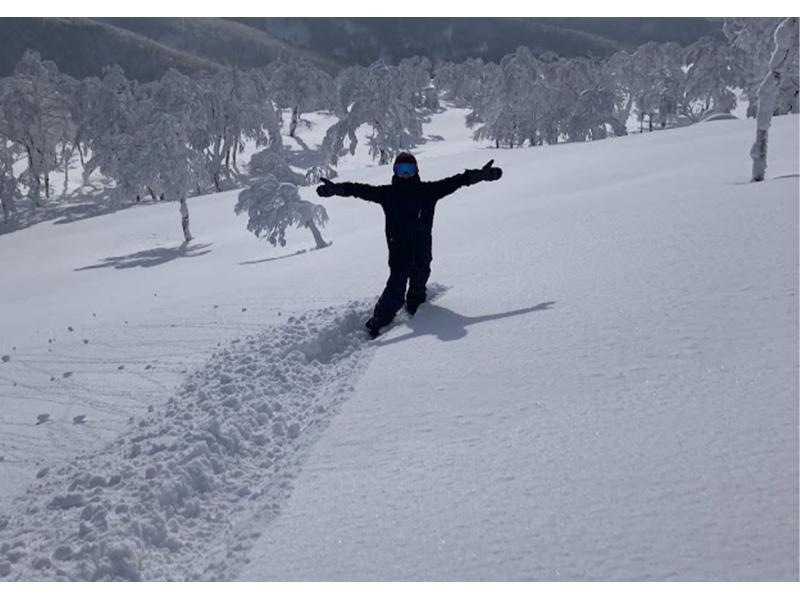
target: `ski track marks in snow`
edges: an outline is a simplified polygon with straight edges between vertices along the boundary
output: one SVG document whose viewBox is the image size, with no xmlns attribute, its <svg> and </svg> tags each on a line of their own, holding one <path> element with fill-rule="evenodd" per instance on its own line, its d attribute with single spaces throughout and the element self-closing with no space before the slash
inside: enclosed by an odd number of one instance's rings
<svg viewBox="0 0 800 598">
<path fill-rule="evenodd" d="M 264 526 L 279 513 L 281 503 L 289 497 L 307 452 L 354 389 L 354 383 L 379 345 L 368 342 L 363 325 L 371 310 L 373 301 L 364 300 L 349 303 L 343 310 L 330 307 L 289 318 L 286 324 L 234 342 L 214 355 L 203 367 L 188 377 L 174 398 L 153 408 L 105 450 L 40 470 L 29 490 L 11 503 L 14 520 L 0 513 L 0 578 L 11 580 L 232 580 Z M 446 289 L 439 285 L 430 285 L 431 299 Z"/>
</svg>

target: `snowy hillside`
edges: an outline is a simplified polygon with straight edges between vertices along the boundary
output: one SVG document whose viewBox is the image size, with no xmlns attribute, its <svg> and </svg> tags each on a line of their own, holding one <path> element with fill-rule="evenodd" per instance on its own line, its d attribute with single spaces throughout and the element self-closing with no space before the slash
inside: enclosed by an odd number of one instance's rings
<svg viewBox="0 0 800 598">
<path fill-rule="evenodd" d="M 49 222 L 0 236 L 4 264 L 0 319 L 0 579 L 497 580 L 798 580 L 798 117 L 777 117 L 771 133 L 768 181 L 748 184 L 754 121 L 733 120 L 588 143 L 498 151 L 472 141 L 459 110 L 436 115 L 424 134 L 444 137 L 417 148 L 422 179 L 435 179 L 495 160 L 504 178 L 464 189 L 440 203 L 434 228 L 433 301 L 372 343 L 360 329 L 388 275 L 381 209 L 353 198 L 318 199 L 311 188 L 302 189 L 303 198 L 324 202 L 331 219 L 323 234 L 334 245 L 315 252 L 308 231 L 290 230 L 287 247 L 276 249 L 256 240 L 233 211 L 236 191 L 190 199 L 194 242 L 182 248 L 176 204 L 145 206 L 72 222 Z M 371 165 L 363 146 L 339 165 L 339 179 L 385 184 L 390 169 Z M 321 140 L 319 128 L 305 136 L 306 144 Z"/>
</svg>

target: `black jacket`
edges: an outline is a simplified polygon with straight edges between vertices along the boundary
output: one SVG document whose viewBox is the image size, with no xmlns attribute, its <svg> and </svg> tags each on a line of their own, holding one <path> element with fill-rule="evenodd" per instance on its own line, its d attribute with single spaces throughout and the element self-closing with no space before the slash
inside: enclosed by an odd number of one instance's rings
<svg viewBox="0 0 800 598">
<path fill-rule="evenodd" d="M 408 179 L 402 179 L 393 175 L 391 184 L 379 186 L 347 182 L 334 184 L 335 195 L 356 197 L 379 204 L 385 213 L 385 230 L 389 254 L 389 267 L 407 268 L 419 264 L 428 264 L 432 258 L 432 228 L 436 203 L 440 199 L 452 193 L 461 187 L 477 182 L 467 171 L 436 181 L 421 181 L 418 175 Z"/>
</svg>

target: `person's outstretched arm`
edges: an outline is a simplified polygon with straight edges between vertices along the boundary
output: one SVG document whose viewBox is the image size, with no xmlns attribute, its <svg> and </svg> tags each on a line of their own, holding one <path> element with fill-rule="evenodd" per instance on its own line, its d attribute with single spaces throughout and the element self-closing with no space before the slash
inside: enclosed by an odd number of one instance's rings
<svg viewBox="0 0 800 598">
<path fill-rule="evenodd" d="M 320 180 L 323 184 L 317 187 L 316 191 L 319 196 L 324 197 L 336 196 L 355 197 L 381 204 L 385 193 L 385 186 L 375 186 L 366 184 L 347 182 L 335 183 L 326 178 L 321 177 Z"/>
<path fill-rule="evenodd" d="M 436 181 L 426 183 L 428 193 L 432 200 L 438 200 L 454 192 L 462 186 L 468 186 L 483 181 L 493 181 L 499 179 L 502 175 L 502 170 L 497 167 L 493 167 L 493 160 L 491 160 L 480 169 L 467 169 L 462 173 L 455 175 Z"/>
</svg>

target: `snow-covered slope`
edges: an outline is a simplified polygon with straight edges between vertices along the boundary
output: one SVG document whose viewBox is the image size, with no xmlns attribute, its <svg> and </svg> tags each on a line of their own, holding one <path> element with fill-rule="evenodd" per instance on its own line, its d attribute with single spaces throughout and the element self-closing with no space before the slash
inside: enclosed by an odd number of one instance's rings
<svg viewBox="0 0 800 598">
<path fill-rule="evenodd" d="M 457 112 L 437 116 L 425 133 L 445 137 L 418 150 L 423 178 L 438 178 L 494 159 L 506 172 L 502 180 L 465 189 L 440 203 L 434 233 L 435 300 L 375 342 L 364 342 L 360 327 L 387 275 L 380 208 L 349 198 L 325 200 L 332 221 L 322 234 L 335 244 L 321 251 L 298 253 L 314 244 L 306 231 L 295 231 L 280 251 L 256 242 L 233 213 L 235 191 L 191 200 L 195 244 L 181 249 L 176 205 L 150 206 L 65 224 L 44 224 L 0 237 L 0 254 L 6 256 L 0 304 L 0 436 L 0 577 L 18 579 L 797 579 L 798 551 L 798 273 L 798 118 L 775 118 L 767 182 L 747 184 L 753 122 L 726 121 L 593 143 L 499 151 L 472 143 Z M 360 154 L 340 165 L 340 179 L 384 183 L 388 167 L 359 166 Z"/>
</svg>

